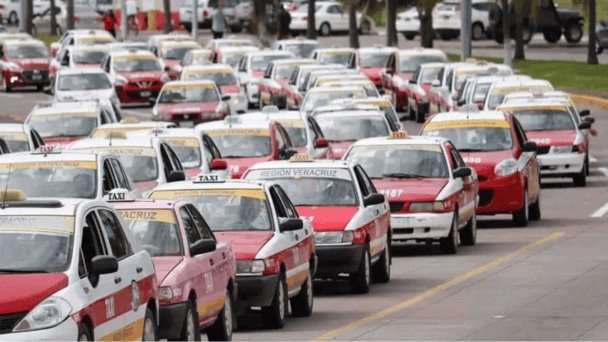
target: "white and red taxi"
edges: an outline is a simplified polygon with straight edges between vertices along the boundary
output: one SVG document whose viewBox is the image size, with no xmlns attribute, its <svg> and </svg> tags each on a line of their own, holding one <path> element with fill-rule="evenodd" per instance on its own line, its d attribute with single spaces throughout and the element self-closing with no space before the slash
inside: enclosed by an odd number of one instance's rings
<svg viewBox="0 0 608 342">
<path fill-rule="evenodd" d="M 248 106 L 246 95 L 242 90 L 241 86 L 233 69 L 228 64 L 215 64 L 211 65 L 200 65 L 184 67 L 180 76 L 180 80 L 184 81 L 191 80 L 206 80 L 215 82 L 216 85 L 222 95 L 226 95 L 230 97 L 229 103 L 230 111 L 233 114 L 244 112 L 247 110 Z"/>
<path fill-rule="evenodd" d="M 148 253 L 139 249 L 129 231 L 124 228 L 115 210 L 108 204 L 99 200 L 84 200 L 60 199 L 32 201 L 25 199 L 25 194 L 18 190 L 6 190 L 1 194 L 10 204 L 0 212 L 0 319 L 1 323 L 0 340 L 36 341 L 45 340 L 141 340 L 152 341 L 157 339 L 156 332 L 158 317 L 157 281 L 153 264 Z"/>
<path fill-rule="evenodd" d="M 382 88 L 382 79 L 389 57 L 395 52 L 399 50 L 395 47 L 376 46 L 372 47 L 360 48 L 357 51 L 357 63 L 358 69 L 362 72 L 374 83 L 377 88 Z"/>
<path fill-rule="evenodd" d="M 420 123 L 424 122 L 425 118 L 430 113 L 429 104 L 429 97 L 433 83 L 438 84 L 440 74 L 444 69 L 446 63 L 425 63 L 420 66 L 406 87 L 407 105 L 406 111 L 409 113 L 409 119 Z"/>
<path fill-rule="evenodd" d="M 355 162 L 363 167 L 375 186 L 389 201 L 391 213 L 392 242 L 414 241 L 419 242 L 439 242 L 442 253 L 457 253 L 459 237 L 463 245 L 475 245 L 477 224 L 475 211 L 479 184 L 475 173 L 471 168 L 467 167 L 454 145 L 447 139 L 415 136 L 408 136 L 406 132 L 393 132 L 390 137 L 363 139 L 355 143 L 344 156 L 344 160 Z"/>
<path fill-rule="evenodd" d="M 537 151 L 542 177 L 553 177 L 572 178 L 575 186 L 585 186 L 588 169 L 589 139 L 585 130 L 591 129 L 591 121 L 581 121 L 576 112 L 572 111 L 568 100 L 543 100 L 537 101 L 528 99 L 524 101 L 500 105 L 496 110 L 510 113 L 517 118 L 529 139 L 535 142 L 539 146 Z"/>
<path fill-rule="evenodd" d="M 114 86 L 121 103 L 127 103 L 144 104 L 151 103 L 151 98 L 155 99 L 158 95 L 164 83 L 169 81 L 169 77 L 164 72 L 155 55 L 151 52 L 138 50 L 130 50 L 128 51 L 122 51 L 112 52 L 102 61 L 101 66 L 108 74 Z"/>
<path fill-rule="evenodd" d="M 338 69 L 347 70 L 345 67 L 339 64 L 310 64 L 306 65 L 298 66 L 289 80 L 288 85 L 285 89 L 287 109 L 294 109 L 299 107 L 305 95 L 306 88 L 305 87 L 308 82 L 308 78 L 312 72 L 320 70 L 327 70 Z"/>
<path fill-rule="evenodd" d="M 548 80 L 532 79 L 513 79 L 515 80 L 501 81 L 496 81 L 490 86 L 485 99 L 483 108 L 486 110 L 495 110 L 499 105 L 503 103 L 505 96 L 512 93 L 529 92 L 535 93 L 538 92 L 542 92 L 553 91 L 554 89 L 553 85 Z"/>
<path fill-rule="evenodd" d="M 104 58 L 110 51 L 110 46 L 106 44 L 107 45 L 91 45 L 69 46 L 64 47 L 59 53 L 56 59 L 51 60 L 50 71 L 51 76 L 55 75 L 57 71 L 65 68 L 70 69 L 81 69 L 100 68 L 101 63 Z"/>
<path fill-rule="evenodd" d="M 477 215 L 512 214 L 513 222 L 519 226 L 526 226 L 529 220 L 539 220 L 541 216 L 540 205 L 540 167 L 536 156 L 537 144 L 528 140 L 522 126 L 512 115 L 494 111 L 470 112 L 452 112 L 436 114 L 428 119 L 421 130 L 421 135 L 449 139 L 458 150 L 466 164 L 476 171 L 479 183 L 479 200 L 477 206 Z"/>
<path fill-rule="evenodd" d="M 390 280 L 391 253 L 390 248 L 391 235 L 389 206 L 383 195 L 377 192 L 373 184 L 361 166 L 348 161 L 313 161 L 311 156 L 298 154 L 288 161 L 260 163 L 254 166 L 244 175 L 244 179 L 270 180 L 277 183 L 284 189 L 300 216 L 311 219 L 315 234 L 315 240 L 319 262 L 316 278 L 327 279 L 336 279 L 342 274 L 348 274 L 352 290 L 358 293 L 368 293 L 372 279 L 385 283 Z"/>
<path fill-rule="evenodd" d="M 243 57 L 252 52 L 256 52 L 261 50 L 254 46 L 242 46 L 238 47 L 234 46 L 221 46 L 213 49 L 211 57 L 213 63 L 230 65 L 233 68 L 237 69 L 240 61 Z"/>
<path fill-rule="evenodd" d="M 154 120 L 158 120 L 169 121 L 181 126 L 190 127 L 199 123 L 209 121 L 222 119 L 229 115 L 229 106 L 224 103 L 223 100 L 228 100 L 228 96 L 222 97 L 214 81 L 208 80 L 191 80 L 189 81 L 172 81 L 167 83 L 163 86 L 154 106 L 152 113 Z"/>
<path fill-rule="evenodd" d="M 356 49 L 348 47 L 341 48 L 337 47 L 330 48 L 321 48 L 315 49 L 310 57 L 320 63 L 329 64 L 340 64 L 346 67 L 346 68 L 355 69 L 357 60 L 356 55 Z"/>
<path fill-rule="evenodd" d="M 174 80 L 178 78 L 178 73 L 180 68 L 180 63 L 186 53 L 191 50 L 198 49 L 202 49 L 201 45 L 194 41 L 173 41 L 169 40 L 161 43 L 158 49 L 158 53 L 157 53 L 161 66 L 168 74 L 170 79 Z"/>
<path fill-rule="evenodd" d="M 251 52 L 242 58 L 238 64 L 237 69 L 240 84 L 244 85 L 249 105 L 257 105 L 259 100 L 259 92 L 258 85 L 268 65 L 273 61 L 285 59 L 291 59 L 296 56 L 292 53 L 287 51 L 277 51 L 268 50 L 264 51 Z"/>
<path fill-rule="evenodd" d="M 154 189 L 150 195 L 151 199 L 180 199 L 193 203 L 202 214 L 219 241 L 231 243 L 236 259 L 236 283 L 238 284 L 237 311 L 242 312 L 252 307 L 260 307 L 264 326 L 272 328 L 281 328 L 284 324 L 289 299 L 293 316 L 310 316 L 313 309 L 313 296 L 312 281 L 316 267 L 316 255 L 312 228 L 309 221 L 299 217 L 296 210 L 280 185 L 274 182 L 246 181 L 237 180 L 227 181 L 222 180 L 216 175 L 200 175 L 196 180 L 164 185 Z"/>
<path fill-rule="evenodd" d="M 174 123 L 170 122 L 156 121 L 141 121 L 141 122 L 128 118 L 130 119 L 124 119 L 118 123 L 106 124 L 98 127 L 93 130 L 90 135 L 91 138 L 96 138 L 105 137 L 112 132 L 112 133 L 123 134 L 127 134 L 140 131 L 150 131 L 158 129 L 162 129 L 173 128 L 177 127 Z"/>
<path fill-rule="evenodd" d="M 288 82 L 298 66 L 316 63 L 312 60 L 308 59 L 286 59 L 271 62 L 265 71 L 262 80 L 261 78 L 258 85 L 259 95 L 259 109 L 268 104 L 276 105 L 281 108 L 286 108 L 287 104 Z"/>
<path fill-rule="evenodd" d="M 11 153 L 33 151 L 44 145 L 43 139 L 35 129 L 26 124 L 6 123 L 2 123 L 0 126 L 0 139 L 3 139 L 10 149 Z"/>
<path fill-rule="evenodd" d="M 377 107 L 385 113 L 389 119 L 389 121 L 393 121 L 397 127 L 401 128 L 401 115 L 397 113 L 392 103 L 388 100 L 384 98 L 378 97 L 367 97 L 369 98 L 355 99 L 341 99 L 333 100 L 329 105 L 336 105 L 340 106 L 353 105 L 355 106 L 360 105 L 364 105 Z"/>
<path fill-rule="evenodd" d="M 277 50 L 283 50 L 288 51 L 294 53 L 297 57 L 302 58 L 309 58 L 314 50 L 319 47 L 319 42 L 314 39 L 307 39 L 301 36 L 298 36 L 292 39 L 284 39 L 276 41 L 274 49 Z"/>
<path fill-rule="evenodd" d="M 28 40 L 6 40 L 0 41 L 0 86 L 2 91 L 9 92 L 15 88 L 35 86 L 39 92 L 50 83 L 49 72 L 49 60 L 48 51 L 45 45 L 41 41 L 30 39 Z"/>
<path fill-rule="evenodd" d="M 108 40 L 115 40 L 108 31 L 99 29 L 94 30 L 88 29 L 76 29 L 74 30 L 69 30 L 63 33 L 59 40 L 55 42 L 51 43 L 50 47 L 51 57 L 55 58 L 59 52 L 63 47 L 68 46 L 74 45 L 74 41 L 76 36 L 106 36 Z"/>
<path fill-rule="evenodd" d="M 218 242 L 209 226 L 198 210 L 190 203 L 179 201 L 149 200 L 133 200 L 119 193 L 108 195 L 111 203 L 121 216 L 126 227 L 138 244 L 152 256 L 159 288 L 159 338 L 164 339 L 189 341 L 200 340 L 201 329 L 205 329 L 209 340 L 231 341 L 233 326 L 233 304 L 237 294 L 235 283 L 235 259 L 231 248 L 226 242 Z"/>
<path fill-rule="evenodd" d="M 279 122 L 254 114 L 244 114 L 237 116 L 228 116 L 225 120 L 206 123 L 195 126 L 195 132 L 199 134 L 206 133 L 213 141 L 219 150 L 223 158 L 228 163 L 230 178 L 239 179 L 248 168 L 259 162 L 274 160 L 289 159 L 293 154 L 297 153 L 286 130 Z"/>
</svg>

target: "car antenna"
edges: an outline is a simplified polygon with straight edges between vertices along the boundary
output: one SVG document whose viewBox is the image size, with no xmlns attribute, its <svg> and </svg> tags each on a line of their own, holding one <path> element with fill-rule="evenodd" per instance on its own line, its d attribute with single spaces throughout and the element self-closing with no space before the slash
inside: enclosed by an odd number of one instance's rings
<svg viewBox="0 0 608 342">
<path fill-rule="evenodd" d="M 113 131 L 114 127 L 112 127 L 114 126 L 110 127 L 109 145 L 111 147 L 112 147 Z"/>
<path fill-rule="evenodd" d="M 3 197 L 2 202 L 0 209 L 5 209 L 6 207 L 6 202 L 8 187 L 12 170 L 12 163 L 9 163 L 9 168 L 7 176 L 6 185 L 5 185 Z"/>
</svg>

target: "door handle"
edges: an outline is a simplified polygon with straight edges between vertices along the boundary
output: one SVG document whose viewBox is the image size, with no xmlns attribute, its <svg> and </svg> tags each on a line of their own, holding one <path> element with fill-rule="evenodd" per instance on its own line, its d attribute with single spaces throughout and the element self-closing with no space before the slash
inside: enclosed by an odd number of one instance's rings
<svg viewBox="0 0 608 342">
<path fill-rule="evenodd" d="M 116 284 L 118 284 L 123 280 L 119 277 L 118 277 L 114 278 L 115 285 Z"/>
<path fill-rule="evenodd" d="M 380 210 L 378 209 L 376 209 L 375 214 L 378 215 L 380 214 Z"/>
<path fill-rule="evenodd" d="M 141 273 L 143 270 L 143 268 L 138 266 L 136 269 L 137 274 L 138 273 Z"/>
<path fill-rule="evenodd" d="M 213 259 L 209 259 L 210 265 L 213 266 L 214 264 L 214 260 Z"/>
</svg>

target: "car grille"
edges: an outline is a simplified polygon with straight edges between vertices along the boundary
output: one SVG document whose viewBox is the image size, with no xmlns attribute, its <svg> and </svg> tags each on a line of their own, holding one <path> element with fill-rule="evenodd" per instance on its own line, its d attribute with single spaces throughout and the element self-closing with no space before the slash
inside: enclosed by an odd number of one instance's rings
<svg viewBox="0 0 608 342">
<path fill-rule="evenodd" d="M 45 70 L 30 70 L 26 71 L 23 71 L 22 75 L 25 80 L 30 81 L 34 81 L 38 82 L 41 81 L 45 81 L 49 79 L 49 71 Z M 41 77 L 34 80 L 35 75 Z"/>
<path fill-rule="evenodd" d="M 178 121 L 186 121 L 190 120 L 190 121 L 199 119 L 200 113 L 186 113 L 182 114 L 173 115 L 171 120 Z M 187 115 L 187 119 L 186 117 Z"/>
<path fill-rule="evenodd" d="M 25 312 L 23 313 L 0 315 L 0 334 L 4 334 L 12 332 L 12 331 L 18 322 L 25 317 L 27 313 Z"/>
<path fill-rule="evenodd" d="M 389 202 L 390 211 L 393 213 L 398 212 L 399 212 L 403 209 L 404 205 L 404 202 Z"/>
<path fill-rule="evenodd" d="M 136 99 L 143 100 L 148 100 L 148 97 L 142 97 L 140 91 L 130 91 L 126 93 L 132 99 L 138 100 Z M 158 96 L 159 92 L 160 91 L 149 91 L 151 92 L 151 96 L 149 97 L 153 97 L 155 98 Z"/>
<path fill-rule="evenodd" d="M 491 202 L 493 195 L 493 190 L 483 189 L 485 190 L 479 190 L 479 206 L 483 206 L 487 205 Z"/>
<path fill-rule="evenodd" d="M 131 85 L 137 88 L 143 89 L 147 89 L 157 87 L 162 87 L 162 85 L 160 82 L 156 81 L 142 81 L 138 82 L 135 82 L 131 83 Z"/>
<path fill-rule="evenodd" d="M 537 155 L 541 155 L 548 154 L 550 150 L 551 146 L 539 146 L 537 149 Z"/>
</svg>

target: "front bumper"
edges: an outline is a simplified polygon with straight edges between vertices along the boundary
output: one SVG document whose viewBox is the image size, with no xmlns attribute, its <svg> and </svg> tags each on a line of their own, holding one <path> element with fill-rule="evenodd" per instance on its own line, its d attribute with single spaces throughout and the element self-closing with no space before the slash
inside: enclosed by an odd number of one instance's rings
<svg viewBox="0 0 608 342">
<path fill-rule="evenodd" d="M 31 86 L 46 86 L 50 84 L 49 71 L 47 70 L 38 71 L 38 74 L 31 70 L 25 70 L 22 72 L 14 72 L 10 71 L 6 72 L 4 76 L 6 80 L 7 85 L 12 88 L 24 87 Z"/>
<path fill-rule="evenodd" d="M 186 316 L 186 312 L 188 307 L 188 302 L 179 303 L 168 305 L 161 305 L 159 311 L 159 321 L 158 334 L 160 339 L 179 339 Z"/>
<path fill-rule="evenodd" d="M 78 327 L 75 322 L 70 316 L 66 320 L 57 326 L 51 328 L 31 331 L 4 334 L 0 334 L 0 341 L 75 341 L 78 337 Z"/>
<path fill-rule="evenodd" d="M 391 214 L 392 241 L 397 242 L 403 242 L 409 240 L 438 239 L 448 237 L 452 223 L 453 217 L 453 213 L 413 213 L 411 214 Z"/>
<path fill-rule="evenodd" d="M 538 159 L 541 171 L 541 176 L 572 176 L 582 171 L 585 160 L 585 155 L 577 153 L 565 153 L 563 154 L 553 154 L 539 155 Z"/>
<path fill-rule="evenodd" d="M 479 215 L 509 214 L 521 209 L 523 204 L 524 184 L 523 176 L 518 172 L 511 175 L 502 177 L 494 176 L 493 179 L 480 182 L 479 195 L 479 203 L 476 212 Z"/>
<path fill-rule="evenodd" d="M 271 305 L 276 289 L 277 283 L 278 285 L 279 274 L 272 274 L 274 275 L 252 276 L 241 276 L 237 275 L 236 282 L 238 286 L 237 305 L 237 310 L 245 310 L 251 307 L 266 307 Z"/>
<path fill-rule="evenodd" d="M 160 92 L 162 86 L 155 87 L 149 88 L 125 87 L 120 87 L 116 86 L 115 89 L 117 95 L 121 103 L 144 103 L 149 104 L 150 97 L 157 98 Z"/>
<path fill-rule="evenodd" d="M 365 250 L 365 245 L 361 244 L 356 245 L 316 245 L 316 251 L 318 258 L 317 278 L 334 278 L 338 275 L 344 273 L 355 273 L 358 271 L 362 256 Z"/>
</svg>

